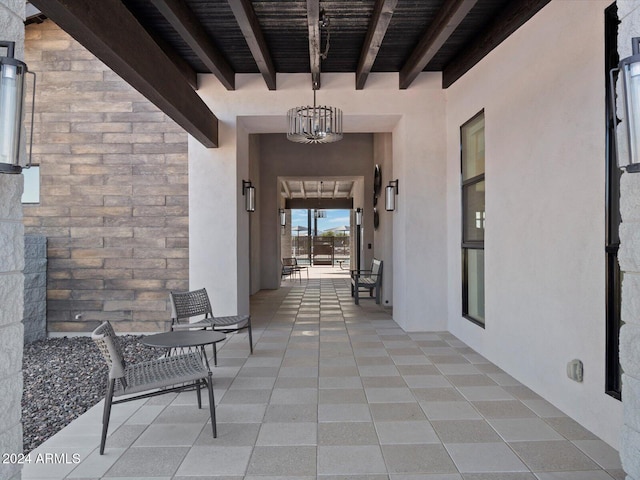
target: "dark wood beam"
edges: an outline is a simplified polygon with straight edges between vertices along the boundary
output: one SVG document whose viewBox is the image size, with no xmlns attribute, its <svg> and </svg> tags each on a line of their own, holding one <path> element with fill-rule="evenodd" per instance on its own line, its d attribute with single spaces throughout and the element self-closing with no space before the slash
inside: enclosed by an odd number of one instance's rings
<svg viewBox="0 0 640 480">
<path fill-rule="evenodd" d="M 160 48 L 123 4 L 120 0 L 102 0 L 94 2 L 83 0 L 32 0 L 33 4 L 109 67 L 170 117 L 191 135 L 207 147 L 218 147 L 218 120 Z"/>
<path fill-rule="evenodd" d="M 200 59 L 228 90 L 235 90 L 235 73 L 225 58 L 213 43 L 196 16 L 182 0 L 150 0 L 153 4 Z"/>
<path fill-rule="evenodd" d="M 356 73 L 356 89 L 363 89 L 376 58 L 390 22 L 397 4 L 398 0 L 376 0 L 371 22 L 369 24 L 367 35 L 362 49 Z"/>
<path fill-rule="evenodd" d="M 312 198 L 307 199 L 297 198 L 285 199 L 285 208 L 288 209 L 353 209 L 353 198 L 324 199 Z"/>
<path fill-rule="evenodd" d="M 400 88 L 404 89 L 408 88 L 418 75 L 435 55 L 465 17 L 478 0 L 447 0 L 439 11 L 426 32 L 412 53 L 400 72 Z"/>
<path fill-rule="evenodd" d="M 183 57 L 178 54 L 176 50 L 161 37 L 154 32 L 147 31 L 162 50 L 167 57 L 174 63 L 180 72 L 191 86 L 196 90 L 198 89 L 197 76 L 196 72 Z"/>
<path fill-rule="evenodd" d="M 320 89 L 321 84 L 320 79 L 320 64 L 321 38 L 319 22 L 320 16 L 319 0 L 307 0 L 307 10 L 309 42 L 310 68 L 312 77 L 312 86 L 314 90 Z"/>
<path fill-rule="evenodd" d="M 250 0 L 228 0 L 237 22 L 244 36 L 260 72 L 261 72 L 269 90 L 276 90 L 276 74 L 272 59 L 256 15 Z"/>
<path fill-rule="evenodd" d="M 446 89 L 462 76 L 520 27 L 530 19 L 551 0 L 510 0 L 499 15 L 477 36 L 468 43 L 462 50 L 443 70 L 443 88 Z"/>
</svg>

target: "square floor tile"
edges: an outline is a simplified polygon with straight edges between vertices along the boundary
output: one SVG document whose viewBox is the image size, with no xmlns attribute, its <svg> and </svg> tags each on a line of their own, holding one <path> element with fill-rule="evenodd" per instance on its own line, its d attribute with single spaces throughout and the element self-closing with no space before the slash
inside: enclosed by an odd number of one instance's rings
<svg viewBox="0 0 640 480">
<path fill-rule="evenodd" d="M 536 414 L 518 400 L 504 400 L 502 401 L 475 401 L 471 402 L 476 409 L 487 419 L 508 418 L 537 418 Z"/>
<path fill-rule="evenodd" d="M 506 442 L 518 441 L 534 441 L 557 440 L 565 439 L 560 435 L 541 419 L 537 418 L 527 418 L 525 419 L 492 419 L 488 421 Z"/>
<path fill-rule="evenodd" d="M 463 473 L 498 472 L 529 472 L 528 468 L 524 464 L 505 443 L 497 443 L 459 443 L 445 444 L 446 449 L 455 463 L 459 471 Z"/>
<path fill-rule="evenodd" d="M 264 422 L 317 422 L 318 418 L 318 407 L 314 404 L 286 404 L 282 405 L 268 405 L 264 417 Z"/>
<path fill-rule="evenodd" d="M 489 424 L 484 420 L 440 420 L 431 422 L 442 443 L 481 443 L 500 442 L 501 438 Z"/>
<path fill-rule="evenodd" d="M 613 478 L 602 470 L 595 470 L 593 471 L 563 472 L 541 472 L 536 474 L 536 478 L 539 480 L 610 480 Z"/>
<path fill-rule="evenodd" d="M 373 424 L 369 422 L 328 422 L 318 424 L 318 444 L 326 446 L 331 445 L 378 445 L 378 438 Z"/>
<path fill-rule="evenodd" d="M 481 419 L 482 417 L 471 403 L 464 401 L 436 401 L 432 402 L 420 402 L 421 407 L 426 414 L 429 420 L 466 420 Z"/>
<path fill-rule="evenodd" d="M 572 442 L 583 452 L 598 464 L 601 468 L 608 470 L 622 469 L 620 457 L 618 452 L 610 446 L 601 440 L 577 440 Z"/>
<path fill-rule="evenodd" d="M 449 455 L 441 444 L 427 444 L 425 445 L 386 445 L 382 446 L 384 458 L 388 468 L 389 473 L 401 473 L 405 474 L 414 473 L 457 473 L 456 468 Z"/>
<path fill-rule="evenodd" d="M 190 450 L 177 472 L 177 475 L 192 476 L 217 475 L 243 475 L 246 471 L 250 456 L 253 448 L 246 446 L 194 446 Z"/>
<path fill-rule="evenodd" d="M 410 402 L 412 403 L 416 401 L 414 396 L 409 388 L 404 387 L 404 388 L 365 388 L 366 398 L 369 403 L 399 403 Z"/>
<path fill-rule="evenodd" d="M 315 446 L 255 446 L 248 465 L 247 474 L 251 475 L 274 476 L 288 476 L 296 478 L 300 476 L 316 475 L 316 462 L 317 452 Z"/>
<path fill-rule="evenodd" d="M 510 443 L 511 447 L 527 465 L 532 471 L 536 472 L 551 471 L 549 472 L 563 471 L 586 470 L 597 470 L 598 466 L 569 441 L 547 441 L 533 442 L 530 441 L 526 442 L 514 442 Z"/>
<path fill-rule="evenodd" d="M 318 407 L 318 422 L 370 422 L 372 418 L 368 404 L 320 404 Z"/>
<path fill-rule="evenodd" d="M 255 445 L 260 425 L 259 423 L 217 423 L 217 437 L 214 439 L 209 423 L 205 426 L 193 445 L 198 446 L 216 445 L 227 446 L 251 446 Z"/>
<path fill-rule="evenodd" d="M 319 392 L 318 402 L 321 404 L 362 404 L 367 402 L 364 389 L 360 388 L 356 389 L 321 389 Z"/>
<path fill-rule="evenodd" d="M 555 430 L 564 437 L 570 440 L 595 440 L 599 439 L 595 435 L 572 419 L 565 416 L 561 417 L 545 418 L 545 422 L 549 424 Z"/>
<path fill-rule="evenodd" d="M 426 420 L 425 414 L 417 403 L 377 403 L 375 404 L 370 404 L 371 414 L 375 422 L 386 421 L 407 421 Z"/>
<path fill-rule="evenodd" d="M 265 423 L 261 426 L 256 445 L 261 445 L 284 446 L 291 445 L 295 446 L 312 445 L 317 445 L 317 423 L 291 422 L 288 423 Z"/>
<path fill-rule="evenodd" d="M 418 444 L 441 443 L 432 426 L 428 421 L 410 421 L 408 422 L 398 421 L 392 422 L 376 422 L 375 425 L 378 435 L 380 444 Z"/>
<path fill-rule="evenodd" d="M 132 477 L 173 476 L 189 451 L 189 447 L 131 447 L 122 455 L 106 473 L 105 477 Z"/>
<path fill-rule="evenodd" d="M 380 447 L 376 446 L 318 446 L 318 475 L 342 475 L 371 474 L 386 473 L 387 471 Z"/>
<path fill-rule="evenodd" d="M 152 424 L 145 430 L 135 442 L 134 446 L 138 447 L 147 446 L 186 446 L 191 447 L 200 434 L 203 429 L 199 424 Z M 212 435 L 212 429 L 207 429 L 210 435 Z"/>
</svg>

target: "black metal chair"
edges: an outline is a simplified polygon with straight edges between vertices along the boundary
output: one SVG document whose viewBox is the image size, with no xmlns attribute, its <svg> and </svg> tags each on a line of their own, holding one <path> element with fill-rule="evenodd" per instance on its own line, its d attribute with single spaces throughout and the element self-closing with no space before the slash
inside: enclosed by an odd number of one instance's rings
<svg viewBox="0 0 640 480">
<path fill-rule="evenodd" d="M 202 407 L 200 387 L 205 383 L 208 389 L 213 438 L 217 438 L 217 433 L 212 374 L 204 365 L 199 354 L 195 353 L 190 353 L 165 357 L 154 360 L 128 365 L 124 360 L 117 336 L 109 322 L 105 322 L 92 332 L 92 338 L 97 345 L 104 357 L 109 368 L 108 382 L 103 414 L 100 450 L 100 455 L 104 454 L 106 440 L 112 405 L 173 392 L 195 389 L 198 397 L 198 408 Z M 126 395 L 126 398 L 114 401 L 112 397 Z"/>
<path fill-rule="evenodd" d="M 172 330 L 182 330 L 186 329 L 199 328 L 203 329 L 208 328 L 225 333 L 234 333 L 247 328 L 250 347 L 250 352 L 253 353 L 252 329 L 250 315 L 223 316 L 217 317 L 213 315 L 209 298 L 205 288 L 186 292 L 170 292 L 170 298 L 172 310 Z M 213 346 L 214 360 L 214 364 L 217 365 L 217 349 L 215 343 Z M 200 319 L 193 320 L 192 318 L 202 316 Z"/>
</svg>

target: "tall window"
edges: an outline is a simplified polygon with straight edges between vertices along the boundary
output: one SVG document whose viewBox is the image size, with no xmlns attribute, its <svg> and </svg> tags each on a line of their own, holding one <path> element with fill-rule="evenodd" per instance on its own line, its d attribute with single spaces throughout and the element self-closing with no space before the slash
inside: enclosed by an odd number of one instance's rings
<svg viewBox="0 0 640 480">
<path fill-rule="evenodd" d="M 622 275 L 618 261 L 618 253 L 620 245 L 619 228 L 621 222 L 619 204 L 621 171 L 618 169 L 614 141 L 615 129 L 618 121 L 612 109 L 609 100 L 606 104 L 607 129 L 606 147 L 606 218 L 607 224 L 605 242 L 606 268 L 606 364 L 605 391 L 614 398 L 621 399 L 621 381 L 622 371 L 619 359 L 619 332 L 622 325 L 621 314 L 621 293 Z M 605 9 L 605 80 L 607 101 L 611 94 L 608 73 L 610 69 L 617 66 L 619 59 L 617 48 L 618 20 L 616 3 Z"/>
<path fill-rule="evenodd" d="M 485 155 L 484 112 L 482 111 L 467 122 L 461 128 L 461 155 L 462 231 L 462 312 L 464 317 L 481 326 L 485 325 L 484 265 L 485 198 Z"/>
<path fill-rule="evenodd" d="M 39 165 L 33 163 L 31 167 L 22 171 L 24 179 L 24 188 L 22 198 L 22 203 L 40 203 L 40 186 Z"/>
</svg>

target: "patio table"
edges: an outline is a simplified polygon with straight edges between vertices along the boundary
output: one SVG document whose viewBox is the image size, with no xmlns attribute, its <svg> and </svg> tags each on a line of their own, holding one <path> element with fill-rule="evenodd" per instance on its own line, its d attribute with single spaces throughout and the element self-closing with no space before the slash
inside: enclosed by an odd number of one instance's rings
<svg viewBox="0 0 640 480">
<path fill-rule="evenodd" d="M 210 372 L 209 362 L 204 349 L 206 345 L 214 344 L 226 339 L 225 333 L 207 330 L 192 331 L 172 331 L 144 336 L 140 341 L 145 345 L 157 348 L 163 348 L 167 350 L 167 355 L 170 355 L 172 350 L 189 351 L 196 351 L 200 354 Z"/>
</svg>

